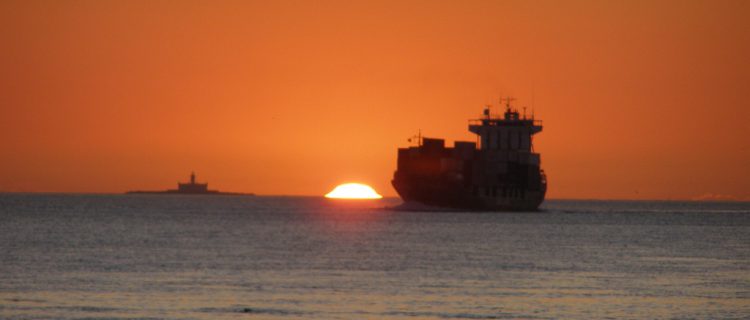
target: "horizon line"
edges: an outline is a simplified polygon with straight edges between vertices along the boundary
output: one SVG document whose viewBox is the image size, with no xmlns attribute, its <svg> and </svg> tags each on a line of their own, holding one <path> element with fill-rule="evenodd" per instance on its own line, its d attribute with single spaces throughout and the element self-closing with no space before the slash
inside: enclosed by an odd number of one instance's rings
<svg viewBox="0 0 750 320">
<path fill-rule="evenodd" d="M 687 198 L 600 198 L 548 198 L 544 201 L 552 200 L 550 201 L 663 201 L 686 202 L 750 202 L 750 199 L 741 198 L 729 199 L 713 199 L 709 198 L 705 199 Z M 43 191 L 4 191 L 0 190 L 0 195 L 5 194 L 20 194 L 61 195 L 135 195 L 124 192 L 83 192 Z M 276 197 L 317 197 L 324 198 L 324 194 L 319 195 L 303 194 L 262 194 L 251 192 L 235 192 L 238 194 L 232 196 Z M 397 195 L 395 196 L 383 196 L 383 199 L 401 199 Z M 198 196 L 213 196 L 209 194 L 210 195 L 195 194 Z M 186 194 L 173 194 L 179 196 L 183 196 Z"/>
</svg>

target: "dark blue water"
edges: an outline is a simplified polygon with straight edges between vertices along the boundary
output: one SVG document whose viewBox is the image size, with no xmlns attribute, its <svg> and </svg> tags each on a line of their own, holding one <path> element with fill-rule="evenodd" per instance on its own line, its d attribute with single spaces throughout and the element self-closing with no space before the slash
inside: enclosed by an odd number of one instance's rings
<svg viewBox="0 0 750 320">
<path fill-rule="evenodd" d="M 327 200 L 319 198 L 150 195 L 38 195 L 0 194 L 0 318 L 7 319 L 364 319 L 369 318 L 448 319 L 745 319 L 750 318 L 750 203 L 567 201 L 547 201 L 541 213 L 398 212 L 382 209 L 398 203 L 395 199 L 357 203 Z"/>
</svg>

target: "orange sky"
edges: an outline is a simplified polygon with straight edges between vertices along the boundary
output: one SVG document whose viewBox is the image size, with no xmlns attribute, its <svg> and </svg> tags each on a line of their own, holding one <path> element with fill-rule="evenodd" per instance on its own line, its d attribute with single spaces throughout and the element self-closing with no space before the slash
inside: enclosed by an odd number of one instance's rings
<svg viewBox="0 0 750 320">
<path fill-rule="evenodd" d="M 475 141 L 465 121 L 479 115 L 484 104 L 497 101 L 499 94 L 517 96 L 519 107 L 532 105 L 546 127 L 534 142 L 550 181 L 548 198 L 690 199 L 710 195 L 750 198 L 750 1 L 340 1 L 0 1 L 0 191 L 99 192 L 171 188 L 193 170 L 214 189 L 265 194 L 322 195 L 342 181 L 368 182 L 383 195 L 396 195 L 389 182 L 396 165 L 396 149 L 408 145 L 406 139 L 421 129 L 426 136 Z"/>
</svg>

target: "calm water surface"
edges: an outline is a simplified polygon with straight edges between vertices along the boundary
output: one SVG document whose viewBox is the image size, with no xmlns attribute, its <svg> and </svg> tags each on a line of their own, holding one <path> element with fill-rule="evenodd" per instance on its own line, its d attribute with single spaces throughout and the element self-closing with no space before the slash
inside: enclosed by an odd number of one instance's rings
<svg viewBox="0 0 750 320">
<path fill-rule="evenodd" d="M 396 319 L 746 319 L 750 318 L 750 203 L 547 201 L 541 213 L 398 212 L 382 208 L 399 203 L 394 199 L 361 203 L 339 202 L 317 198 L 150 195 L 44 195 L 0 194 L 0 318 L 7 319 Z"/>
</svg>

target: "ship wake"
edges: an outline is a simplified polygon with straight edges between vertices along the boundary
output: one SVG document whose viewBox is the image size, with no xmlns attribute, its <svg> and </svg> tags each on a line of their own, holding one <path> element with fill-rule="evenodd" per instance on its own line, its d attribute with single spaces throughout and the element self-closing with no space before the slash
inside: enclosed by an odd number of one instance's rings
<svg viewBox="0 0 750 320">
<path fill-rule="evenodd" d="M 461 210 L 450 208 L 434 206 L 427 205 L 419 202 L 413 201 L 407 201 L 398 205 L 385 207 L 385 209 L 389 210 L 398 211 L 412 211 L 427 212 L 450 212 L 461 211 Z"/>
</svg>

